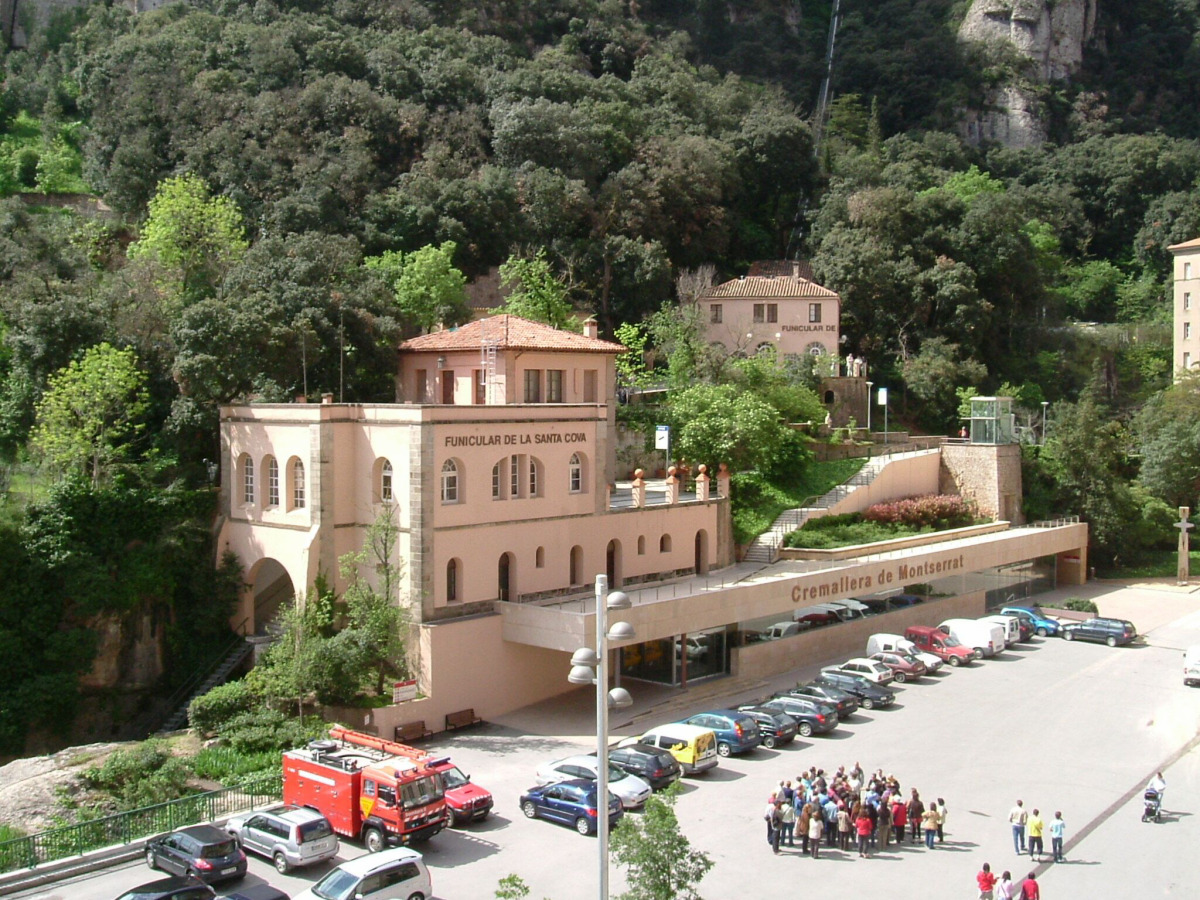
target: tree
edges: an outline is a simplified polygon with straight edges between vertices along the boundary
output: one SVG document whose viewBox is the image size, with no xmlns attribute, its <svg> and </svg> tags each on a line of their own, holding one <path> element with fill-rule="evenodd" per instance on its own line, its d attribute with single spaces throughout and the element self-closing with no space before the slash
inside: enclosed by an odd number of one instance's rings
<svg viewBox="0 0 1200 900">
<path fill-rule="evenodd" d="M 1174 385 L 1150 399 L 1134 420 L 1134 430 L 1141 456 L 1138 480 L 1150 493 L 1164 500 L 1172 506 L 1194 505 L 1200 490 L 1200 375 L 1186 372 Z"/>
<path fill-rule="evenodd" d="M 675 454 L 694 463 L 707 463 L 713 472 L 721 462 L 727 463 L 731 472 L 770 466 L 784 446 L 790 431 L 782 421 L 778 409 L 751 392 L 740 390 L 732 385 L 697 384 L 674 395 L 669 406 L 669 416 L 673 424 Z"/>
<path fill-rule="evenodd" d="M 958 408 L 955 389 L 960 386 L 976 386 L 987 376 L 987 368 L 974 360 L 962 358 L 959 346 L 941 337 L 933 337 L 924 342 L 919 353 L 903 361 L 902 372 L 908 390 L 925 404 L 923 412 L 926 420 L 942 428 L 951 427 L 957 418 Z"/>
<path fill-rule="evenodd" d="M 466 277 L 452 264 L 457 245 L 452 241 L 447 241 L 436 247 L 429 245 L 407 254 L 391 251 L 363 260 L 366 267 L 379 275 L 394 291 L 405 336 L 412 336 L 429 331 L 440 324 L 449 327 L 468 321 L 470 316 L 465 289 Z"/>
<path fill-rule="evenodd" d="M 106 342 L 86 351 L 81 361 L 74 362 L 50 378 L 47 392 L 37 407 L 37 422 L 32 437 L 34 446 L 52 466 L 62 471 L 88 474 L 95 487 L 112 465 L 127 455 L 130 442 L 143 428 L 142 417 L 146 410 L 145 376 L 138 368 L 136 356 L 132 350 L 117 350 Z"/>
<path fill-rule="evenodd" d="M 499 268 L 501 284 L 510 291 L 499 312 L 509 314 L 544 323 L 561 330 L 578 330 L 579 326 L 575 319 L 567 285 L 554 274 L 547 260 L 545 250 L 541 249 L 531 260 L 513 255 Z"/>
<path fill-rule="evenodd" d="M 248 246 L 241 212 L 231 199 L 221 196 L 214 197 L 204 180 L 192 174 L 163 180 L 149 203 L 147 219 L 137 242 L 129 247 L 130 259 L 153 259 L 169 273 L 168 288 L 172 301 L 185 306 L 215 292 L 225 274 L 244 254 Z"/>
<path fill-rule="evenodd" d="M 638 819 L 627 817 L 620 822 L 611 837 L 612 853 L 616 862 L 627 869 L 630 889 L 621 895 L 621 900 L 700 900 L 696 887 L 713 865 L 711 857 L 704 852 L 695 850 L 681 828 L 673 807 L 681 790 L 676 784 L 647 800 L 643 815 Z"/>
</svg>

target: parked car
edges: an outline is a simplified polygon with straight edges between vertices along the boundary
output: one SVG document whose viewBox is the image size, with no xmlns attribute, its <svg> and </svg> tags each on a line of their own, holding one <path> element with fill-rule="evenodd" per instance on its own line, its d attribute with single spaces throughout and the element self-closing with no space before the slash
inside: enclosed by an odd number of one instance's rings
<svg viewBox="0 0 1200 900">
<path fill-rule="evenodd" d="M 490 791 L 472 782 L 471 776 L 465 773 L 456 765 L 446 765 L 450 760 L 447 757 L 437 770 L 443 779 L 445 790 L 445 798 L 450 826 L 457 827 L 486 819 L 493 808 L 494 799 Z"/>
<path fill-rule="evenodd" d="M 1061 630 L 1060 623 L 1056 620 L 1049 618 L 1037 610 L 1031 607 L 1013 606 L 1006 606 L 1001 609 L 1001 614 L 1015 615 L 1028 622 L 1038 636 L 1044 637 L 1060 635 Z"/>
<path fill-rule="evenodd" d="M 536 775 L 537 783 L 542 786 L 569 780 L 580 780 L 595 781 L 598 777 L 598 763 L 595 755 L 577 755 L 550 762 L 538 768 Z M 653 792 L 650 784 L 637 776 L 631 775 L 610 764 L 608 778 L 608 789 L 620 799 L 624 808 L 629 809 L 641 807 Z"/>
<path fill-rule="evenodd" d="M 243 849 L 271 859 L 277 871 L 284 874 L 291 869 L 320 863 L 337 855 L 339 847 L 338 839 L 330 823 L 321 813 L 308 808 L 292 806 L 282 806 L 230 818 L 224 827 Z"/>
<path fill-rule="evenodd" d="M 1101 617 L 1095 617 L 1086 621 L 1063 624 L 1062 638 L 1069 641 L 1077 639 L 1102 642 L 1111 647 L 1129 643 L 1137 637 L 1136 629 L 1131 621 Z"/>
<path fill-rule="evenodd" d="M 723 757 L 752 750 L 762 742 L 755 720 L 744 713 L 726 709 L 718 709 L 694 715 L 684 720 L 682 723 L 710 729 L 716 734 L 718 754 Z"/>
<path fill-rule="evenodd" d="M 859 601 L 869 609 L 872 614 L 877 615 L 883 614 L 894 610 L 885 598 L 866 598 Z"/>
<path fill-rule="evenodd" d="M 840 623 L 841 619 L 836 613 L 829 609 L 818 606 L 813 606 L 796 610 L 793 614 L 794 621 L 807 623 L 806 628 L 816 628 Z"/>
<path fill-rule="evenodd" d="M 895 693 L 886 687 L 872 682 L 853 674 L 835 671 L 823 671 L 816 681 L 830 685 L 845 690 L 859 698 L 860 704 L 864 709 L 885 708 L 893 704 L 895 697 Z"/>
<path fill-rule="evenodd" d="M 809 699 L 787 695 L 782 695 L 771 698 L 757 706 L 783 713 L 796 720 L 798 733 L 802 736 L 807 737 L 832 731 L 837 725 L 839 721 L 835 707 Z"/>
<path fill-rule="evenodd" d="M 668 723 L 649 730 L 639 737 L 629 738 L 620 742 L 619 746 L 624 747 L 641 744 L 667 750 L 679 763 L 685 775 L 696 775 L 719 764 L 716 734 L 710 729 L 678 723 Z"/>
<path fill-rule="evenodd" d="M 953 618 L 943 622 L 937 627 L 944 633 L 953 637 L 964 646 L 972 649 L 978 658 L 985 656 L 990 657 L 1004 650 L 1006 645 L 1005 630 L 1001 625 L 977 619 Z"/>
<path fill-rule="evenodd" d="M 944 666 L 944 660 L 935 654 L 918 649 L 914 643 L 899 634 L 879 633 L 872 635 L 868 638 L 866 650 L 867 655 L 873 657 L 876 653 L 885 652 L 894 652 L 910 656 L 915 658 L 924 664 L 928 673 L 936 673 Z"/>
<path fill-rule="evenodd" d="M 903 608 L 920 604 L 925 602 L 924 598 L 914 594 L 899 593 L 901 594 L 891 595 L 888 599 L 893 608 Z"/>
<path fill-rule="evenodd" d="M 1193 686 L 1200 682 L 1200 645 L 1191 645 L 1184 652 L 1184 682 L 1185 686 Z"/>
<path fill-rule="evenodd" d="M 973 650 L 961 644 L 958 640 L 936 628 L 929 626 L 909 626 L 904 633 L 904 637 L 922 651 L 932 653 L 942 658 L 953 667 L 968 665 L 975 659 Z"/>
<path fill-rule="evenodd" d="M 296 900 L 429 900 L 433 897 L 431 877 L 420 853 L 406 847 L 397 847 L 366 854 L 341 864 L 331 870 L 318 882 L 297 896 Z"/>
<path fill-rule="evenodd" d="M 896 683 L 902 683 L 919 678 L 927 673 L 927 669 L 924 663 L 912 656 L 896 651 L 881 651 L 871 656 L 870 658 L 885 665 L 892 671 Z"/>
<path fill-rule="evenodd" d="M 787 695 L 809 699 L 825 705 L 832 705 L 836 710 L 839 720 L 843 720 L 857 712 L 860 704 L 857 696 L 831 685 L 813 681 L 807 684 L 797 686 L 787 691 Z"/>
<path fill-rule="evenodd" d="M 840 601 L 831 601 L 819 604 L 818 603 L 817 608 L 830 612 L 837 616 L 841 621 L 850 621 L 864 618 L 863 612 L 856 607 L 852 607 Z"/>
<path fill-rule="evenodd" d="M 244 877 L 247 869 L 246 855 L 231 835 L 212 825 L 192 825 L 149 840 L 145 848 L 145 859 L 148 867 L 180 875 L 192 876 L 210 884 Z"/>
<path fill-rule="evenodd" d="M 630 775 L 640 778 L 648 783 L 654 791 L 667 787 L 682 776 L 682 769 L 679 763 L 669 751 L 651 745 L 635 743 L 629 746 L 610 748 L 608 752 L 610 765 Z"/>
<path fill-rule="evenodd" d="M 890 668 L 875 660 L 864 657 L 850 659 L 840 665 L 822 668 L 822 672 L 833 671 L 859 676 L 876 684 L 884 685 L 888 684 L 894 680 L 894 674 Z"/>
<path fill-rule="evenodd" d="M 765 632 L 761 633 L 760 640 L 775 640 L 796 635 L 808 629 L 810 623 L 804 622 L 792 621 L 776 622 Z"/>
<path fill-rule="evenodd" d="M 798 732 L 798 722 L 794 717 L 774 709 L 766 708 L 755 705 L 739 706 L 739 711 L 745 713 L 755 719 L 762 739 L 762 745 L 769 749 L 773 749 L 787 744 L 794 740 Z"/>
<path fill-rule="evenodd" d="M 1001 612 L 996 615 L 1015 621 L 1018 629 L 1018 634 L 1017 641 L 1023 643 L 1031 640 L 1035 630 L 1031 623 L 1027 620 L 1013 613 Z"/>
<path fill-rule="evenodd" d="M 237 890 L 223 896 L 225 900 L 290 900 L 290 895 L 279 889 L 265 883 L 260 883 L 253 885 L 242 886 Z"/>
<path fill-rule="evenodd" d="M 208 884 L 195 878 L 187 876 L 173 876 L 137 886 L 119 896 L 116 900 L 213 900 L 217 894 Z"/>
<path fill-rule="evenodd" d="M 1019 620 L 1014 617 L 997 614 L 980 617 L 978 621 L 998 624 L 1002 630 L 1005 650 L 1021 641 L 1021 632 Z"/>
<path fill-rule="evenodd" d="M 520 808 L 527 818 L 542 818 L 564 824 L 573 825 L 580 834 L 592 834 L 596 832 L 598 811 L 596 781 L 574 779 L 567 781 L 531 788 L 520 796 Z M 609 791 L 608 802 L 609 824 L 614 827 L 623 815 L 623 807 L 620 799 Z"/>
</svg>

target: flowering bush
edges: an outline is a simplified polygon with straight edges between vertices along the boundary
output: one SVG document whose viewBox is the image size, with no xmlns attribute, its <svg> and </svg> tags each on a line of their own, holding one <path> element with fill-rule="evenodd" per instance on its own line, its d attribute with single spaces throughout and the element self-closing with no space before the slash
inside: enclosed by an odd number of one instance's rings
<svg viewBox="0 0 1200 900">
<path fill-rule="evenodd" d="M 883 524 L 902 525 L 917 528 L 929 528 L 944 529 L 970 526 L 975 522 L 976 514 L 973 504 L 961 497 L 953 495 L 927 495 L 877 504 L 862 512 L 862 520 Z"/>
</svg>

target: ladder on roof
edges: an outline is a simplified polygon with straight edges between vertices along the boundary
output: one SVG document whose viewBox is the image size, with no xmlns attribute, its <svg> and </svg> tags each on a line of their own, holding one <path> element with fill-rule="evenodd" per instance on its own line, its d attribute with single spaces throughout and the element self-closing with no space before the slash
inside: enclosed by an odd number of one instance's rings
<svg viewBox="0 0 1200 900">
<path fill-rule="evenodd" d="M 496 378 L 497 348 L 498 342 L 494 339 L 489 339 L 487 335 L 487 320 L 483 321 L 481 329 L 481 365 L 483 372 L 485 401 L 486 405 L 495 405 L 499 403 L 496 394 L 497 387 Z"/>
</svg>

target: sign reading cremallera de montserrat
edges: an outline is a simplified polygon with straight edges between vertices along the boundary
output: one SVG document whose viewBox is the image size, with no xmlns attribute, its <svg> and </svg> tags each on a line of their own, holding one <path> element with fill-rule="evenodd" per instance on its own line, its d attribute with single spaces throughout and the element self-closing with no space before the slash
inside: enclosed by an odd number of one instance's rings
<svg viewBox="0 0 1200 900">
<path fill-rule="evenodd" d="M 883 567 L 876 572 L 857 575 L 841 574 L 820 582 L 793 586 L 791 594 L 793 603 L 835 597 L 862 590 L 885 588 L 894 584 L 905 584 L 914 579 L 960 571 L 964 569 L 964 554 L 955 557 L 916 564 L 902 562 Z"/>
<path fill-rule="evenodd" d="M 449 435 L 445 436 L 445 446 L 453 448 L 468 447 L 482 447 L 557 444 L 579 444 L 587 442 L 587 434 L 583 432 L 542 432 L 530 434 Z"/>
</svg>

